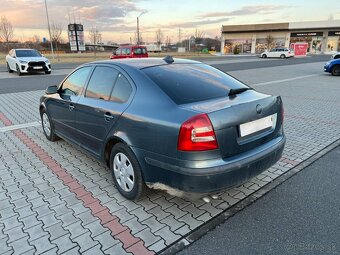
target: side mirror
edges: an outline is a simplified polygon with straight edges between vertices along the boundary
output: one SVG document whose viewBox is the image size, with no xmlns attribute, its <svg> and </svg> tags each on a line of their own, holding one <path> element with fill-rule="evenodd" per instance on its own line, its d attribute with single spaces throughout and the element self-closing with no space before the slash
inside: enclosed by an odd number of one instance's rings
<svg viewBox="0 0 340 255">
<path fill-rule="evenodd" d="M 41 54 L 42 57 L 45 57 L 44 54 Z"/>
<path fill-rule="evenodd" d="M 58 88 L 57 85 L 53 85 L 48 87 L 47 88 L 45 91 L 45 92 L 47 95 L 52 94 L 54 94 L 58 92 Z"/>
</svg>

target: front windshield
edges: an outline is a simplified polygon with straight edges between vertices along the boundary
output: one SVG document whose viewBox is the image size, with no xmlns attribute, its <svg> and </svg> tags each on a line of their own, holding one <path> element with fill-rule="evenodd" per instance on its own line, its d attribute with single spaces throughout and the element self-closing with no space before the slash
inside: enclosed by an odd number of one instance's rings
<svg viewBox="0 0 340 255">
<path fill-rule="evenodd" d="M 16 50 L 16 56 L 19 57 L 41 57 L 41 55 L 38 51 L 34 50 Z"/>
</svg>

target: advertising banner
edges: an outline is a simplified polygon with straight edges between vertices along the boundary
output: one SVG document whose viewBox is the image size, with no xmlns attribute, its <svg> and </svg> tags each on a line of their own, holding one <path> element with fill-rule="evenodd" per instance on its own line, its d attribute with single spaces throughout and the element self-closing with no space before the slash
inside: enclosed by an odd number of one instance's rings
<svg viewBox="0 0 340 255">
<path fill-rule="evenodd" d="M 84 32 L 83 25 L 81 24 L 69 24 L 68 27 L 68 35 L 70 46 L 71 51 L 85 51 Z"/>
<path fill-rule="evenodd" d="M 290 47 L 291 48 L 293 49 L 296 57 L 307 56 L 307 52 L 309 44 L 307 43 L 292 43 Z"/>
</svg>

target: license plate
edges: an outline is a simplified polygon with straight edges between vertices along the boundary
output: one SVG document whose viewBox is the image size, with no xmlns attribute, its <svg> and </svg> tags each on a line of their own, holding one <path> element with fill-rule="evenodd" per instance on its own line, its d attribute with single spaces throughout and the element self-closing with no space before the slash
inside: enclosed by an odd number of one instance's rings
<svg viewBox="0 0 340 255">
<path fill-rule="evenodd" d="M 257 132 L 265 129 L 272 128 L 275 126 L 276 122 L 276 114 L 274 114 L 257 120 L 246 123 L 240 125 L 240 136 L 243 137 Z"/>
<path fill-rule="evenodd" d="M 33 67 L 33 69 L 42 69 L 42 67 L 40 66 L 35 66 L 37 67 Z"/>
</svg>

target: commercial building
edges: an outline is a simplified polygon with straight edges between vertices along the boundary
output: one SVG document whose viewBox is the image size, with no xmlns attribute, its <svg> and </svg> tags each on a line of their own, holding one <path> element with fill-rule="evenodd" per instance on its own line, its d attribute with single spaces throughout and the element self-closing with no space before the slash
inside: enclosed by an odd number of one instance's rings
<svg viewBox="0 0 340 255">
<path fill-rule="evenodd" d="M 236 51 L 239 53 L 262 53 L 266 48 L 281 47 L 290 47 L 291 43 L 301 42 L 308 43 L 308 53 L 314 54 L 329 53 L 340 51 L 340 20 L 330 20 L 328 21 L 296 22 L 284 23 L 259 24 L 247 25 L 230 25 L 222 26 L 221 41 L 221 50 L 223 54 L 235 53 Z"/>
</svg>

